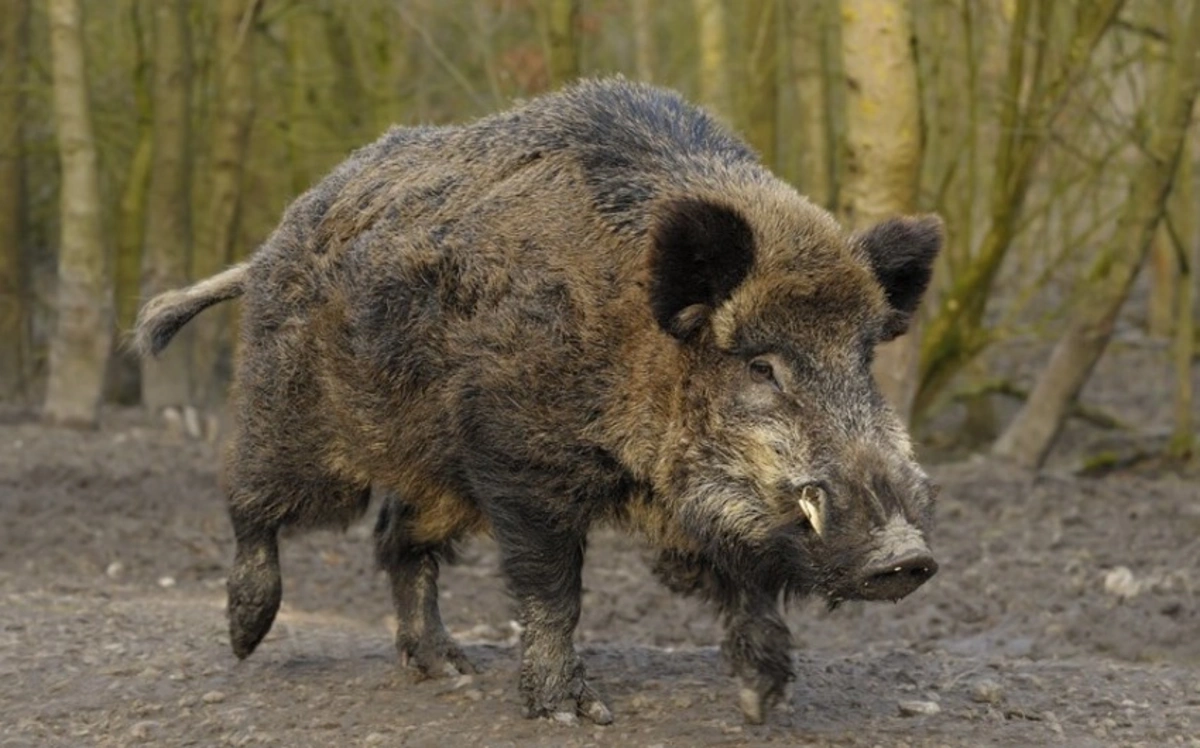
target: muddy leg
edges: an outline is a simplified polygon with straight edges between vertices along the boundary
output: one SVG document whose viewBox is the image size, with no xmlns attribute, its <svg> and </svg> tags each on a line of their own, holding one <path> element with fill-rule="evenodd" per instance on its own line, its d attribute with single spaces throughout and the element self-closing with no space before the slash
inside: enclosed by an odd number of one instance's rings
<svg viewBox="0 0 1200 748">
<path fill-rule="evenodd" d="M 735 583 L 699 556 L 666 552 L 661 555 L 653 571 L 668 588 L 680 594 L 695 595 L 715 602 L 724 620 L 726 635 L 721 645 L 722 655 L 739 682 L 739 705 L 747 722 L 761 724 L 770 708 L 786 698 L 788 686 L 795 677 L 791 654 L 792 645 L 790 631 L 781 616 L 776 601 L 778 593 Z"/>
<path fill-rule="evenodd" d="M 432 546 L 411 543 L 408 531 L 412 508 L 389 494 L 384 500 L 375 529 L 376 555 L 379 565 L 388 572 L 398 621 L 396 636 L 396 646 L 403 665 L 413 664 L 423 676 L 430 677 L 447 674 L 448 665 L 462 675 L 476 670 L 444 628 L 440 615 L 437 584 L 440 560 L 452 558 L 453 552 L 450 541 Z"/>
<path fill-rule="evenodd" d="M 580 615 L 581 575 L 585 541 L 585 534 L 556 528 L 544 518 L 506 516 L 492 522 L 503 557 L 503 569 L 518 605 L 523 626 L 519 685 L 527 717 L 551 717 L 559 721 L 574 722 L 579 714 L 598 724 L 609 724 L 613 718 L 611 711 L 586 680 L 585 667 L 573 647 L 573 634 Z"/>
<path fill-rule="evenodd" d="M 234 561 L 227 580 L 228 612 L 232 650 L 240 660 L 249 656 L 269 631 L 280 606 L 282 586 L 278 552 L 278 527 L 254 521 L 235 508 L 231 510 L 237 545 Z"/>
<path fill-rule="evenodd" d="M 237 544 L 234 560 L 227 581 L 228 609 L 231 644 L 236 657 L 243 659 L 251 654 L 269 631 L 280 607 L 282 587 L 278 548 L 279 531 L 285 527 L 302 530 L 324 527 L 345 527 L 364 512 L 369 502 L 369 490 L 275 459 L 261 458 L 256 461 L 233 462 L 227 469 L 229 491 L 229 512 Z M 244 469 L 248 463 L 254 470 Z"/>
</svg>

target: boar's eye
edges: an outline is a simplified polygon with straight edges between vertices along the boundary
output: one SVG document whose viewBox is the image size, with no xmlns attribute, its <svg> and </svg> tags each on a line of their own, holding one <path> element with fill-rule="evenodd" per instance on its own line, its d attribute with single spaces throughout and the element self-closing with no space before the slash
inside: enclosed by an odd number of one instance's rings
<svg viewBox="0 0 1200 748">
<path fill-rule="evenodd" d="M 771 362 L 763 358 L 757 358 L 750 361 L 748 366 L 750 375 L 754 382 L 762 384 L 769 384 L 777 389 L 781 389 L 775 374 L 774 368 Z"/>
</svg>

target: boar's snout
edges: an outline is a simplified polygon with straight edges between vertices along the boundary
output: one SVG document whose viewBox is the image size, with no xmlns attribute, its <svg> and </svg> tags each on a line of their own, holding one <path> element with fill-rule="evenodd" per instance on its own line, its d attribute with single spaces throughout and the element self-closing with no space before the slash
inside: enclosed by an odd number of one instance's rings
<svg viewBox="0 0 1200 748">
<path fill-rule="evenodd" d="M 885 600 L 898 601 L 913 592 L 937 572 L 938 564 L 926 547 L 910 548 L 901 555 L 892 556 L 867 568 L 862 575 L 858 584 L 859 598 L 866 600 Z"/>
<path fill-rule="evenodd" d="M 898 601 L 916 590 L 937 572 L 938 566 L 920 530 L 900 516 L 896 516 L 873 535 L 873 550 L 867 555 L 854 579 L 852 597 L 865 600 L 885 600 Z"/>
</svg>

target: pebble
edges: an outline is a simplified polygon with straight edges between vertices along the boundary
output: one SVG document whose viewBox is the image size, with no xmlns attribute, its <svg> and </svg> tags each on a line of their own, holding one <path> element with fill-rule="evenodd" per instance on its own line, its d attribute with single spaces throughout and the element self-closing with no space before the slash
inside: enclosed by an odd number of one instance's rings
<svg viewBox="0 0 1200 748">
<path fill-rule="evenodd" d="M 206 693 L 200 698 L 204 703 L 211 704 L 221 703 L 226 700 L 226 696 L 223 692 L 214 690 Z"/>
<path fill-rule="evenodd" d="M 474 681 L 474 676 L 467 674 L 458 677 L 453 685 L 453 689 L 458 690 L 471 685 Z"/>
<path fill-rule="evenodd" d="M 367 735 L 364 739 L 364 743 L 368 745 L 381 745 L 387 741 L 387 736 L 381 733 L 373 732 Z"/>
<path fill-rule="evenodd" d="M 471 701 L 479 702 L 483 697 L 483 692 L 478 689 L 471 688 L 464 692 L 464 697 Z"/>
<path fill-rule="evenodd" d="M 560 711 L 553 714 L 552 719 L 556 722 L 563 725 L 573 726 L 578 724 L 578 718 L 573 712 Z"/>
<path fill-rule="evenodd" d="M 978 703 L 997 704 L 1002 700 L 1004 693 L 1003 688 L 998 682 L 988 679 L 978 681 L 972 685 L 970 695 L 972 700 Z"/>
<path fill-rule="evenodd" d="M 122 562 L 118 561 L 113 561 L 106 567 L 105 574 L 110 578 L 115 579 L 121 576 L 124 571 L 124 566 Z"/>
<path fill-rule="evenodd" d="M 1134 597 L 1140 592 L 1141 582 L 1137 580 L 1131 570 L 1124 566 L 1119 566 L 1106 573 L 1104 580 L 1104 588 L 1107 593 L 1124 599 Z"/>
<path fill-rule="evenodd" d="M 906 717 L 934 715 L 940 713 L 941 707 L 935 702 L 930 701 L 908 700 L 898 702 L 899 714 Z"/>
<path fill-rule="evenodd" d="M 159 722 L 151 720 L 145 720 L 135 723 L 130 730 L 130 735 L 133 740 L 140 742 L 147 741 L 151 739 L 153 731 L 158 727 Z"/>
<path fill-rule="evenodd" d="M 175 578 L 171 576 L 163 576 L 158 579 L 158 583 L 160 587 L 169 588 L 175 586 L 176 582 Z"/>
</svg>

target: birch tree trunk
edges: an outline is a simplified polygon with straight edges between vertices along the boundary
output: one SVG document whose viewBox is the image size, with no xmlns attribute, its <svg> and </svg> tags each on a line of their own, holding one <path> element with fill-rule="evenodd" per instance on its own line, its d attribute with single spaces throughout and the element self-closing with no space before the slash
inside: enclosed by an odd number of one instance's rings
<svg viewBox="0 0 1200 748">
<path fill-rule="evenodd" d="M 191 267 L 193 278 L 202 279 L 217 273 L 233 260 L 250 134 L 255 112 L 254 24 L 263 0 L 222 0 L 218 6 L 214 38 L 216 75 L 215 96 L 212 124 L 210 171 L 206 192 L 206 206 L 197 227 Z M 194 402 L 206 408 L 214 407 L 222 398 L 225 378 L 218 365 L 226 359 L 231 342 L 231 309 L 227 306 L 217 306 L 193 321 L 192 373 L 194 384 Z"/>
<path fill-rule="evenodd" d="M 141 286 L 144 299 L 187 284 L 190 244 L 190 112 L 191 66 L 185 3 L 181 0 L 157 0 L 153 4 L 153 142 L 149 193 L 147 197 Z M 185 335 L 159 357 L 142 359 L 141 379 L 143 404 L 154 411 L 190 402 L 189 336 Z"/>
<path fill-rule="evenodd" d="M 892 216 L 914 212 L 921 157 L 920 108 L 916 64 L 912 49 L 911 7 L 908 0 L 841 0 L 842 53 L 847 85 L 846 177 L 841 193 L 841 213 L 852 227 L 859 231 Z M 885 396 L 905 421 L 909 419 L 917 384 L 919 349 L 919 330 L 914 323 L 908 334 L 878 348 L 873 371 Z"/>
<path fill-rule="evenodd" d="M 22 134 L 25 105 L 25 73 L 28 54 L 29 0 L 10 0 L 0 5 L 0 399 L 24 393 L 28 343 L 28 279 L 23 247 L 23 221 L 25 185 Z"/>
<path fill-rule="evenodd" d="M 1068 408 L 1078 395 L 1111 337 L 1117 315 L 1150 249 L 1156 231 L 1165 210 L 1200 81 L 1200 5 L 1188 4 L 1188 16 L 1184 27 L 1175 29 L 1166 70 L 1142 117 L 1148 132 L 1140 160 L 1130 184 L 1127 200 L 1112 239 L 1093 272 L 1087 295 L 1076 307 L 1046 366 L 1039 376 L 1029 398 L 994 447 L 995 454 L 1027 468 L 1041 467 L 1059 432 Z"/>
<path fill-rule="evenodd" d="M 113 333 L 112 294 L 108 250 L 105 245 L 96 150 L 91 119 L 79 0 L 47 0 L 53 77 L 53 98 L 62 173 L 61 196 L 61 245 L 59 249 L 56 328 L 50 344 L 48 381 L 43 415 L 53 423 L 91 428 L 96 423 Z"/>
<path fill-rule="evenodd" d="M 724 0 L 693 0 L 693 6 L 697 21 L 699 48 L 698 70 L 700 98 L 705 105 L 728 123 L 733 123 L 732 94 L 729 70 L 729 46 L 728 15 Z"/>
</svg>

